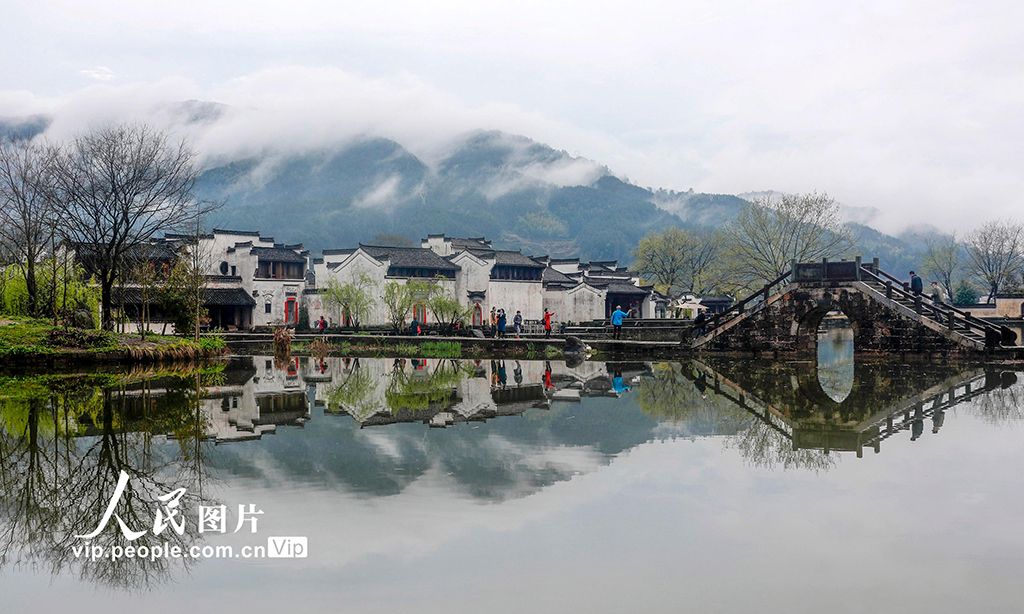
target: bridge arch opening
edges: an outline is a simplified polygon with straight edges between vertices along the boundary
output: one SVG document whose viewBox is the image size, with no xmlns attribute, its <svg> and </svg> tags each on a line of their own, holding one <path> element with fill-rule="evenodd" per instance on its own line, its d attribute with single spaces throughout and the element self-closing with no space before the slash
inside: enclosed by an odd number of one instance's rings
<svg viewBox="0 0 1024 614">
<path fill-rule="evenodd" d="M 823 394 L 833 401 L 840 403 L 851 394 L 854 384 L 854 331 L 852 321 L 830 300 L 824 300 L 804 315 L 797 325 L 798 344 L 804 351 L 815 356 L 815 380 L 812 385 L 816 394 Z M 805 387 L 812 382 L 805 382 Z"/>
</svg>

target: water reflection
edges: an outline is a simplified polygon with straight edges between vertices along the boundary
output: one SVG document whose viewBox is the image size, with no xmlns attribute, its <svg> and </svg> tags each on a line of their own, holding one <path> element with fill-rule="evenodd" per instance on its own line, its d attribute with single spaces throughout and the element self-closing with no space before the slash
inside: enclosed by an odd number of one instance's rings
<svg viewBox="0 0 1024 614">
<path fill-rule="evenodd" d="M 852 391 L 854 380 L 854 339 L 853 330 L 847 317 L 839 311 L 832 311 L 823 318 L 819 326 L 817 353 L 817 373 L 820 384 L 825 394 L 835 401 L 842 402 Z"/>
<path fill-rule="evenodd" d="M 182 506 L 241 503 L 222 494 L 243 483 L 297 494 L 290 505 L 300 506 L 311 492 L 372 501 L 407 493 L 418 485 L 417 497 L 494 505 L 524 499 L 583 474 L 597 472 L 623 454 L 653 440 L 719 438 L 726 453 L 757 467 L 824 472 L 835 468 L 843 453 L 881 452 L 886 440 L 948 437 L 947 414 L 967 410 L 998 426 L 1022 419 L 1024 400 L 1015 371 L 940 363 L 863 362 L 854 372 L 835 351 L 830 364 L 851 381 L 844 395 L 833 396 L 818 364 L 698 359 L 681 363 L 567 363 L 554 361 L 332 358 L 321 362 L 301 357 L 279 364 L 269 357 L 241 358 L 210 367 L 126 375 L 43 376 L 0 379 L 0 568 L 32 568 L 122 590 L 147 589 L 184 576 L 192 562 L 172 559 L 83 562 L 70 555 L 74 537 L 95 528 L 122 470 L 131 474 L 130 488 L 117 511 L 136 530 L 152 524 L 158 497 L 183 487 L 188 492 Z M 165 533 L 160 537 L 187 546 L 205 542 L 190 524 L 184 535 Z M 107 545 L 120 537 L 115 530 L 101 536 Z"/>
</svg>

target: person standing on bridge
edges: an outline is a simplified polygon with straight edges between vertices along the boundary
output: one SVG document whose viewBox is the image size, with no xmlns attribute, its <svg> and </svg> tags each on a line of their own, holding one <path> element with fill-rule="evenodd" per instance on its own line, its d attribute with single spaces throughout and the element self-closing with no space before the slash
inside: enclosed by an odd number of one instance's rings
<svg viewBox="0 0 1024 614">
<path fill-rule="evenodd" d="M 945 305 L 945 294 L 943 290 L 936 281 L 933 281 L 929 289 L 929 294 L 935 306 L 934 313 L 936 319 L 941 325 L 942 321 L 942 313 L 938 308 Z"/>
<path fill-rule="evenodd" d="M 551 316 L 555 314 L 547 309 L 549 308 L 544 308 L 543 321 L 545 332 L 545 338 L 550 338 L 551 334 Z"/>
<path fill-rule="evenodd" d="M 516 338 L 521 338 L 523 319 L 521 313 L 518 309 L 513 319 L 513 323 L 514 331 Z"/>
<path fill-rule="evenodd" d="M 923 281 L 919 275 L 918 277 L 914 271 L 910 271 L 910 284 L 911 290 L 914 295 L 921 295 L 923 291 Z"/>
<path fill-rule="evenodd" d="M 622 310 L 621 306 L 616 306 L 616 310 L 611 314 L 611 322 L 614 328 L 613 335 L 613 339 L 621 340 L 621 334 L 623 319 L 629 315 Z"/>
</svg>

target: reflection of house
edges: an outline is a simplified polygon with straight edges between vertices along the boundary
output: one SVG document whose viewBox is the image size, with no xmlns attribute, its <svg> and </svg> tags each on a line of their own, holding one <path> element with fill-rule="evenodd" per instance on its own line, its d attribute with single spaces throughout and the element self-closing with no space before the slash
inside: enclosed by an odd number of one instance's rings
<svg viewBox="0 0 1024 614">
<path fill-rule="evenodd" d="M 282 365 L 275 365 L 273 359 L 265 357 L 254 357 L 251 367 L 242 369 L 234 365 L 224 372 L 231 374 L 243 373 L 244 377 L 209 388 L 202 402 L 203 409 L 208 419 L 210 435 L 219 443 L 260 438 L 263 434 L 273 434 L 280 425 L 301 426 L 311 418 L 310 409 L 305 384 L 302 380 L 297 358 Z"/>
</svg>

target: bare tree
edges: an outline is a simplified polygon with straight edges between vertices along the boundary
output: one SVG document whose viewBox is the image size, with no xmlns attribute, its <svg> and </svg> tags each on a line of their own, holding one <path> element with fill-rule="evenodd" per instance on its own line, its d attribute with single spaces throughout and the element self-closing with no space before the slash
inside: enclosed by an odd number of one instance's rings
<svg viewBox="0 0 1024 614">
<path fill-rule="evenodd" d="M 40 302 L 36 271 L 38 262 L 45 253 L 52 236 L 53 226 L 51 156 L 51 150 L 38 142 L 26 140 L 2 140 L 0 144 L 0 238 L 9 252 L 8 257 L 19 264 L 26 283 L 29 315 L 39 316 Z"/>
<path fill-rule="evenodd" d="M 953 233 L 936 238 L 932 237 L 926 240 L 926 246 L 923 255 L 923 268 L 927 274 L 937 279 L 944 288 L 947 297 L 953 297 L 953 281 L 957 273 L 961 269 L 963 257 L 963 247 L 957 239 L 955 230 Z"/>
<path fill-rule="evenodd" d="M 77 137 L 59 153 L 55 167 L 58 191 L 57 208 L 63 218 L 64 232 L 73 245 L 87 272 L 97 276 L 101 289 L 101 306 L 103 327 L 110 330 L 114 324 L 111 315 L 112 289 L 120 274 L 125 271 L 128 255 L 157 233 L 188 227 L 200 215 L 213 209 L 215 205 L 194 203 L 192 191 L 199 172 L 194 165 L 195 153 L 185 141 L 172 143 L 168 134 L 144 125 L 126 124 L 96 129 Z"/>
<path fill-rule="evenodd" d="M 815 193 L 800 195 L 765 196 L 757 199 L 742 209 L 738 217 L 726 227 L 727 249 L 735 284 L 742 287 L 754 286 L 778 278 L 790 269 L 792 261 L 815 261 L 824 258 L 837 258 L 848 254 L 853 247 L 853 240 L 848 229 L 842 222 L 839 205 L 825 193 Z"/>
<path fill-rule="evenodd" d="M 1019 276 L 1024 268 L 1024 225 L 1011 219 L 987 222 L 967 235 L 965 239 L 969 264 L 972 271 L 988 288 L 988 302 L 992 303 L 1001 288 L 1012 281 L 1015 275 L 1019 281 Z"/>
</svg>

